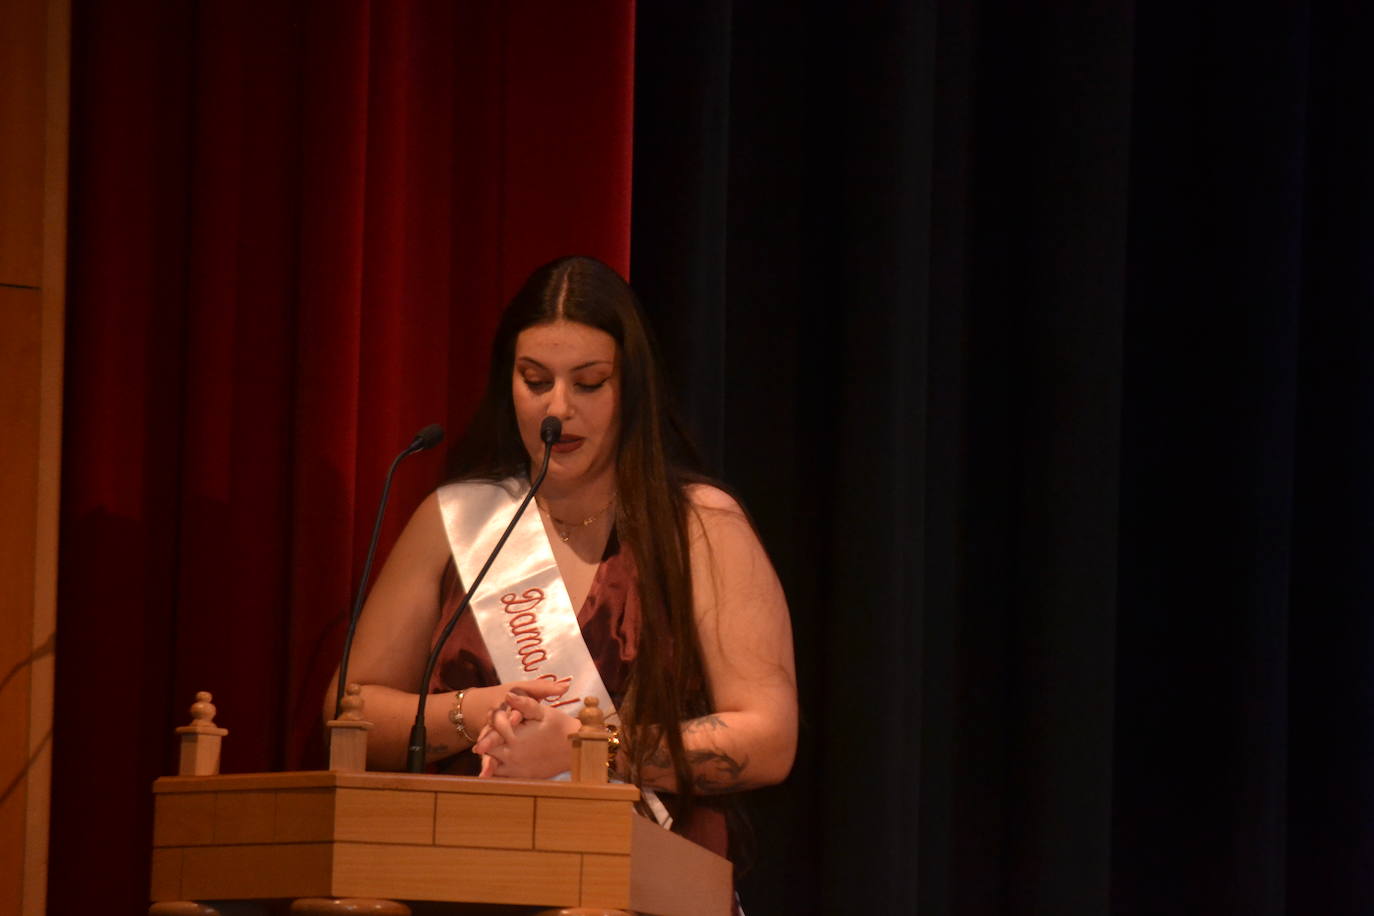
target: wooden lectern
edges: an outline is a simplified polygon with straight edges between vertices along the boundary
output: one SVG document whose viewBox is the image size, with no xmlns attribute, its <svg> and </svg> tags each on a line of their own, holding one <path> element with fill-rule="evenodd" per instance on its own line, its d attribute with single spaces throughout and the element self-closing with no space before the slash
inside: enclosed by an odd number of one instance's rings
<svg viewBox="0 0 1374 916">
<path fill-rule="evenodd" d="M 201 694 L 192 710 L 195 721 L 182 729 L 182 775 L 160 778 L 154 785 L 154 831 L 150 914 L 215 913 L 190 901 L 297 899 L 293 912 L 407 913 L 402 901 L 440 901 L 455 904 L 502 904 L 603 913 L 636 912 L 666 916 L 727 916 L 732 908 L 731 869 L 728 861 L 634 813 L 639 791 L 631 785 L 605 783 L 604 767 L 581 782 L 490 779 L 360 771 L 355 736 L 366 729 L 355 703 L 332 727 L 331 771 L 218 775 L 218 744 L 225 732 L 214 726 L 209 694 Z M 574 745 L 600 740 L 601 760 L 605 759 L 604 731 L 585 717 Z M 380 908 L 364 909 L 341 898 L 356 898 Z"/>
</svg>

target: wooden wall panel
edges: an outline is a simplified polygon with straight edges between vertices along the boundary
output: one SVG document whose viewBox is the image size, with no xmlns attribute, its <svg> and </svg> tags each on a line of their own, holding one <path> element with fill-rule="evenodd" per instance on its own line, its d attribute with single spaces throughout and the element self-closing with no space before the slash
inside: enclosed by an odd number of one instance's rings
<svg viewBox="0 0 1374 916">
<path fill-rule="evenodd" d="M 0 0 L 0 177 L 0 256 L 0 284 L 39 287 L 42 273 L 46 35 L 46 0 Z"/>
<path fill-rule="evenodd" d="M 0 679 L 0 722 L 4 732 L 0 739 L 0 838 L 0 868 L 0 913 L 20 913 L 23 873 L 7 864 L 24 862 L 28 792 L 31 659 L 33 655 L 33 601 L 36 551 L 35 524 L 39 422 L 38 388 L 41 327 L 41 291 L 0 286 L 0 373 L 15 384 L 0 384 L 0 505 L 6 518 L 0 525 Z"/>
<path fill-rule="evenodd" d="M 65 279 L 70 48 L 70 0 L 0 0 L 0 507 L 0 678 L 0 912 L 37 916 L 45 911 L 50 791 L 50 751 L 53 692 Z"/>
</svg>

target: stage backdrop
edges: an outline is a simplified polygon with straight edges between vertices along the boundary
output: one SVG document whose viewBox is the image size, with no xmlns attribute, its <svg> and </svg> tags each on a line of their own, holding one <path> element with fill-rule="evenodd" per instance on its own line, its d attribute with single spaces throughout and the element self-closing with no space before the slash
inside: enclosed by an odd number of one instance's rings
<svg viewBox="0 0 1374 916">
<path fill-rule="evenodd" d="M 172 728 L 184 721 L 195 690 L 212 690 L 226 728 L 225 771 L 317 767 L 320 697 L 333 667 L 386 466 L 422 425 L 437 420 L 455 432 L 476 404 L 496 313 L 530 269 L 559 254 L 590 253 L 628 270 L 633 2 L 227 3 L 75 3 L 71 247 L 50 911 L 139 912 L 146 906 L 152 779 L 175 768 Z M 440 472 L 437 454 L 413 459 L 400 474 L 383 543 L 387 545 Z"/>
<path fill-rule="evenodd" d="M 756 913 L 1085 914 L 1369 914 L 1374 893 L 1374 124 L 1374 4 L 1244 4 L 1229 0 L 926 0 L 884 4 L 704 1 L 640 6 L 636 37 L 635 283 L 664 334 L 708 453 L 753 509 L 789 594 L 797 640 L 804 729 L 790 784 L 757 794 L 761 868 L 742 885 L 746 910 Z"/>
</svg>

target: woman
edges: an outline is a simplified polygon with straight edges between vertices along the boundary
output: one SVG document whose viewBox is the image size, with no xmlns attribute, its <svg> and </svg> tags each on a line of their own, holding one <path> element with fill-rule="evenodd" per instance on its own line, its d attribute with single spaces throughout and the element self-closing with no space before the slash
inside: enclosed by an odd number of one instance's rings
<svg viewBox="0 0 1374 916">
<path fill-rule="evenodd" d="M 419 507 L 398 540 L 367 601 L 356 636 L 350 674 L 362 687 L 371 731 L 369 767 L 401 769 L 425 659 L 438 629 L 451 618 L 489 543 L 507 523 L 544 456 L 539 426 L 549 416 L 563 423 L 536 503 L 476 593 L 439 660 L 426 713 L 428 760 L 451 772 L 476 772 L 495 777 L 549 778 L 566 770 L 582 697 L 596 695 L 618 715 L 622 740 L 612 765 L 614 775 L 669 794 L 675 829 L 726 855 L 726 827 L 718 806 L 701 798 L 776 783 L 788 774 L 795 750 L 797 711 L 790 623 L 780 585 L 748 518 L 732 498 L 697 475 L 685 437 L 667 414 L 660 370 L 633 292 L 613 270 L 594 259 L 572 256 L 535 271 L 504 312 L 494 341 L 488 386 L 477 415 L 452 457 L 454 483 L 442 487 Z"/>
</svg>

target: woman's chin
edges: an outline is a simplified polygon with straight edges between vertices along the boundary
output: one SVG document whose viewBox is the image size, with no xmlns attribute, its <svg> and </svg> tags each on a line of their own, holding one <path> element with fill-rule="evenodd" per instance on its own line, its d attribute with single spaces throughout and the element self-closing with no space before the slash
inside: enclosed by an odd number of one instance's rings
<svg viewBox="0 0 1374 916">
<path fill-rule="evenodd" d="M 546 477 L 546 484 L 552 484 L 560 488 L 580 486 L 602 479 L 607 472 L 614 474 L 611 469 L 594 465 L 583 456 L 574 453 L 566 456 L 553 455 Z"/>
<path fill-rule="evenodd" d="M 560 484 L 573 484 L 579 482 L 586 474 L 585 462 L 570 460 L 560 460 L 559 456 L 554 456 L 550 462 L 546 478 L 548 482 Z"/>
</svg>

